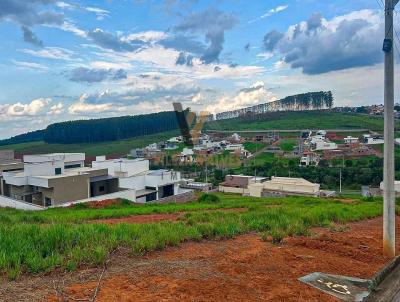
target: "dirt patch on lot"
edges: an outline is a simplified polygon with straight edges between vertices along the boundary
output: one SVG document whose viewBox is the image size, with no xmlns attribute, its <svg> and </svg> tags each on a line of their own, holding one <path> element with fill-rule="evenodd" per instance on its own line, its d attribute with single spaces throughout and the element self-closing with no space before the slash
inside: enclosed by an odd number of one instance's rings
<svg viewBox="0 0 400 302">
<path fill-rule="evenodd" d="M 152 223 L 156 223 L 162 221 L 176 221 L 184 217 L 185 214 L 190 213 L 196 213 L 196 211 L 190 212 L 178 212 L 174 213 L 156 214 L 151 214 L 137 215 L 119 218 L 101 219 L 91 220 L 87 223 L 98 223 L 111 224 L 126 223 L 137 224 Z M 225 212 L 242 212 L 247 211 L 247 208 L 233 208 L 229 209 L 224 209 L 206 210 L 202 210 L 201 213 L 208 212 L 214 212 L 218 211 Z"/>
<path fill-rule="evenodd" d="M 119 218 L 104 219 L 92 220 L 88 222 L 91 223 L 100 223 L 109 224 L 128 223 L 135 224 L 152 223 L 156 223 L 162 221 L 174 221 L 178 220 L 178 218 L 183 216 L 183 214 L 177 213 L 174 213 L 170 214 L 160 214 L 138 215 Z"/>
<path fill-rule="evenodd" d="M 346 204 L 351 204 L 358 201 L 357 199 L 341 198 L 335 198 L 331 200 L 339 202 Z"/>
<path fill-rule="evenodd" d="M 298 281 L 299 277 L 316 271 L 365 278 L 370 277 L 389 260 L 381 256 L 382 219 L 379 218 L 350 224 L 348 230 L 336 233 L 326 229 L 317 229 L 312 237 L 287 238 L 282 245 L 277 246 L 260 240 L 260 236 L 256 234 L 243 235 L 231 240 L 217 241 L 189 242 L 177 247 L 148 254 L 142 257 L 130 257 L 127 250 L 122 250 L 113 257 L 104 275 L 96 301 L 237 301 L 318 301 L 332 302 L 337 300 Z M 61 275 L 52 274 L 48 276 L 31 278 L 0 285 L 0 294 L 4 301 L 58 301 L 52 281 L 63 284 L 66 301 L 79 301 L 76 299 L 92 299 L 102 268 L 82 270 L 71 274 Z M 397 238 L 400 242 L 400 219 L 397 219 Z"/>
</svg>

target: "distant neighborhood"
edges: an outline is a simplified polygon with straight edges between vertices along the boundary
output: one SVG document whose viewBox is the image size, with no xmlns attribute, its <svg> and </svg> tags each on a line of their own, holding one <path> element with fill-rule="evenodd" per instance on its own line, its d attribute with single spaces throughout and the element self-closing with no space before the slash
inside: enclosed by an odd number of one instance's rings
<svg viewBox="0 0 400 302">
<path fill-rule="evenodd" d="M 258 157 L 267 154 L 284 159 L 296 159 L 299 167 L 326 165 L 331 159 L 343 161 L 367 157 L 383 157 L 379 146 L 383 144 L 383 139 L 380 134 L 372 132 L 364 133 L 360 130 L 351 130 L 352 135 L 326 130 L 308 130 L 289 133 L 276 130 L 246 132 L 243 136 L 235 132 L 231 134 L 217 131 L 211 131 L 198 135 L 198 139 L 192 148 L 184 146 L 182 136 L 174 136 L 164 141 L 152 143 L 143 148 L 134 148 L 123 158 L 108 159 L 104 156 L 98 156 L 88 164 L 84 153 L 58 153 L 35 155 L 24 155 L 22 159 L 16 159 L 13 150 L 0 150 L 0 200 L 8 206 L 23 207 L 29 205 L 43 207 L 68 206 L 75 203 L 116 198 L 124 198 L 136 203 L 159 202 L 184 202 L 192 199 L 194 191 L 218 191 L 256 197 L 273 197 L 291 195 L 320 196 L 335 196 L 335 190 L 321 190 L 320 185 L 298 177 L 266 177 L 254 175 L 226 174 L 219 183 L 214 176 L 213 182 L 207 181 L 213 173 L 213 169 L 207 170 L 207 162 L 211 166 L 215 161 L 215 157 L 236 158 L 242 163 L 256 161 Z M 200 165 L 206 174 L 204 179 L 183 177 L 180 168 Z M 150 169 L 151 164 L 164 162 L 166 158 L 170 159 L 172 168 Z M 364 194 L 379 194 L 380 189 L 376 188 Z"/>
</svg>

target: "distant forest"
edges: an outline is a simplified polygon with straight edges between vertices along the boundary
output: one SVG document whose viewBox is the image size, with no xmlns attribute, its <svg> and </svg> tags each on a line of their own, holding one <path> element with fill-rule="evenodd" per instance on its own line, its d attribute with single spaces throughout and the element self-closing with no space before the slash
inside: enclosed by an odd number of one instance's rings
<svg viewBox="0 0 400 302">
<path fill-rule="evenodd" d="M 44 137 L 45 130 L 36 130 L 38 131 L 34 131 L 19 135 L 12 137 L 8 139 L 0 140 L 0 145 L 7 145 L 14 144 L 32 142 L 37 141 L 41 141 L 45 138 Z"/>
<path fill-rule="evenodd" d="M 40 130 L 12 137 L 12 138 L 0 141 L 0 145 L 6 145 L 29 142 L 40 141 L 44 141 L 48 143 L 72 144 L 75 143 L 92 143 L 132 138 L 134 137 L 153 134 L 178 129 L 178 125 L 175 113 L 172 111 L 133 116 L 125 116 L 121 117 L 86 120 L 70 121 L 52 124 L 48 126 L 45 130 Z"/>
<path fill-rule="evenodd" d="M 177 129 L 178 125 L 175 114 L 172 110 L 168 112 L 164 112 L 142 115 L 132 116 L 128 116 L 90 120 L 71 121 L 53 124 L 47 127 L 44 134 L 44 141 L 47 143 L 58 143 L 62 144 L 77 143 L 93 143 L 107 141 L 112 141 L 140 136 L 153 134 Z"/>
</svg>

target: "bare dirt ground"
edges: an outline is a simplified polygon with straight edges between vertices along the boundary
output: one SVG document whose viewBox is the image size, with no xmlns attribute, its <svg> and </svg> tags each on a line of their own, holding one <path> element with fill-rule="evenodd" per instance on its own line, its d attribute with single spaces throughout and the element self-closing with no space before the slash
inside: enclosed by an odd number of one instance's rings
<svg viewBox="0 0 400 302">
<path fill-rule="evenodd" d="M 62 273 L 53 273 L 47 276 L 25 277 L 16 282 L 2 282 L 0 286 L 0 301 L 92 301 L 97 287 L 96 301 L 116 301 L 120 302 L 131 301 L 287 301 L 322 301 L 326 302 L 339 301 L 296 280 L 301 276 L 318 271 L 364 278 L 369 278 L 389 260 L 381 256 L 382 218 L 375 219 L 349 224 L 349 228 L 336 228 L 346 231 L 336 232 L 321 228 L 315 229 L 315 235 L 311 237 L 286 238 L 282 245 L 274 245 L 260 240 L 260 236 L 256 234 L 243 235 L 231 240 L 217 241 L 190 242 L 163 251 L 153 252 L 141 257 L 133 257 L 125 250 L 118 251 L 111 259 L 98 286 L 102 268 L 94 269 L 82 269 L 78 272 L 66 274 Z M 400 241 L 400 217 L 397 221 L 397 240 Z"/>
<path fill-rule="evenodd" d="M 180 218 L 182 218 L 185 214 L 190 213 L 196 213 L 194 212 L 178 212 L 176 213 L 152 214 L 136 215 L 118 218 L 103 219 L 99 219 L 88 221 L 88 223 L 102 223 L 109 224 L 126 223 L 137 224 L 152 223 L 156 223 L 162 221 L 176 221 Z M 213 212 L 217 211 L 226 212 L 243 212 L 249 210 L 246 208 L 231 208 L 229 209 L 202 210 L 201 212 Z"/>
</svg>

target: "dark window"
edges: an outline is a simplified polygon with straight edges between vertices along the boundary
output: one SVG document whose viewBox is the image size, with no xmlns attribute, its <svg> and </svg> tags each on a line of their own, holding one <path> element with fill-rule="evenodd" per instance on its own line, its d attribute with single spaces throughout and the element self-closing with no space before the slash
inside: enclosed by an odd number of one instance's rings
<svg viewBox="0 0 400 302">
<path fill-rule="evenodd" d="M 77 168 L 81 167 L 81 164 L 72 164 L 68 165 L 65 165 L 64 169 L 65 168 L 66 169 Z"/>
<path fill-rule="evenodd" d="M 45 206 L 48 207 L 52 205 L 52 201 L 51 198 L 45 197 Z"/>
<path fill-rule="evenodd" d="M 100 186 L 99 189 L 100 192 L 104 192 L 105 191 L 105 187 L 104 186 Z"/>
<path fill-rule="evenodd" d="M 55 168 L 55 175 L 60 175 L 62 173 L 62 169 L 60 168 Z"/>
</svg>

